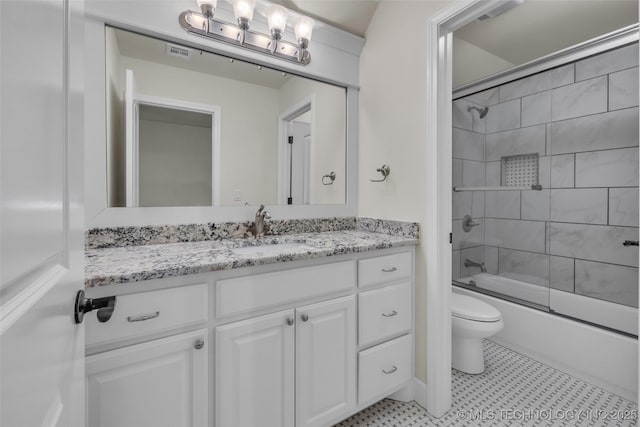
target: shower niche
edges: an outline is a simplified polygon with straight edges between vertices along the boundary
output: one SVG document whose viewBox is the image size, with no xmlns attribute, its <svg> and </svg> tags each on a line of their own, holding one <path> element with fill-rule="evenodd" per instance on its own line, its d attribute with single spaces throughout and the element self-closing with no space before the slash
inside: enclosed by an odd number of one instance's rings
<svg viewBox="0 0 640 427">
<path fill-rule="evenodd" d="M 514 187 L 536 190 L 543 190 L 539 183 L 538 177 L 539 169 L 539 153 L 533 154 L 529 154 L 506 156 L 501 157 L 501 187 L 509 187 L 510 191 Z"/>
</svg>

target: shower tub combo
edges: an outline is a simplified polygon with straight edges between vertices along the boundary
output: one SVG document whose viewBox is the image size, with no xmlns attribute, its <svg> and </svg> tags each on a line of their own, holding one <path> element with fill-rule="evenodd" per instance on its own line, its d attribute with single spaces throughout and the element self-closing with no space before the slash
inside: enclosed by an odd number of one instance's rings
<svg viewBox="0 0 640 427">
<path fill-rule="evenodd" d="M 634 401 L 637 401 L 638 363 L 638 100 L 638 60 L 637 25 L 454 91 L 452 143 L 453 159 L 453 229 L 452 276 L 455 292 L 483 300 L 500 311 L 505 326 L 493 340 Z"/>
</svg>

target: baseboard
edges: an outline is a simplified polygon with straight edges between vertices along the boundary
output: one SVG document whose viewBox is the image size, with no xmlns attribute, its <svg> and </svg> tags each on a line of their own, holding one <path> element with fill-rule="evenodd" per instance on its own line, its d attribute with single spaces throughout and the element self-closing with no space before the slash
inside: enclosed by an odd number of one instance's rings
<svg viewBox="0 0 640 427">
<path fill-rule="evenodd" d="M 414 400 L 422 407 L 426 410 L 427 406 L 427 385 L 415 376 L 412 382 L 413 386 L 413 390 Z"/>
<path fill-rule="evenodd" d="M 388 396 L 388 398 L 394 400 L 404 402 L 410 402 L 414 400 L 414 391 L 413 382 L 410 382 L 407 386 L 395 392 Z"/>
</svg>

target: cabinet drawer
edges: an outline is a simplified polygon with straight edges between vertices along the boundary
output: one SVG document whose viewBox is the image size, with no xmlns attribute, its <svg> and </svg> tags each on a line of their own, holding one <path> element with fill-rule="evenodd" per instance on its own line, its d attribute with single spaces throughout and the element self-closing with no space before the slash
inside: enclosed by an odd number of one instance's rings
<svg viewBox="0 0 640 427">
<path fill-rule="evenodd" d="M 102 323 L 98 321 L 94 311 L 86 316 L 86 346 L 89 347 L 131 339 L 193 325 L 207 323 L 207 284 L 201 284 L 164 290 L 117 296 L 114 311 L 109 321 Z"/>
<path fill-rule="evenodd" d="M 372 286 L 390 281 L 408 278 L 412 275 L 412 255 L 410 251 L 396 254 L 366 259 L 359 260 L 359 287 L 366 287 Z"/>
<path fill-rule="evenodd" d="M 359 295 L 359 342 L 361 346 L 369 344 L 410 330 L 412 325 L 412 306 L 411 283 L 407 282 L 397 285 L 390 286 L 380 289 L 364 292 Z"/>
<path fill-rule="evenodd" d="M 365 403 L 375 399 L 383 397 L 410 380 L 412 376 L 412 346 L 411 335 L 406 335 L 359 353 L 359 403 Z"/>
<path fill-rule="evenodd" d="M 305 299 L 351 289 L 355 286 L 355 265 L 353 261 L 345 261 L 317 266 L 221 280 L 216 283 L 216 317 L 222 317 L 280 305 Z"/>
</svg>

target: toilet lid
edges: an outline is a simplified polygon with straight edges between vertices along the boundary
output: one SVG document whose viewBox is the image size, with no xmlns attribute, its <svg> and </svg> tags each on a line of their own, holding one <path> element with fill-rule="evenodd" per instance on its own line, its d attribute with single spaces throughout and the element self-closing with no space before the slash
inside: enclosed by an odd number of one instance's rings
<svg viewBox="0 0 640 427">
<path fill-rule="evenodd" d="M 476 298 L 456 293 L 452 293 L 452 315 L 456 317 L 475 321 L 490 322 L 501 320 L 501 313 L 494 307 Z"/>
</svg>

